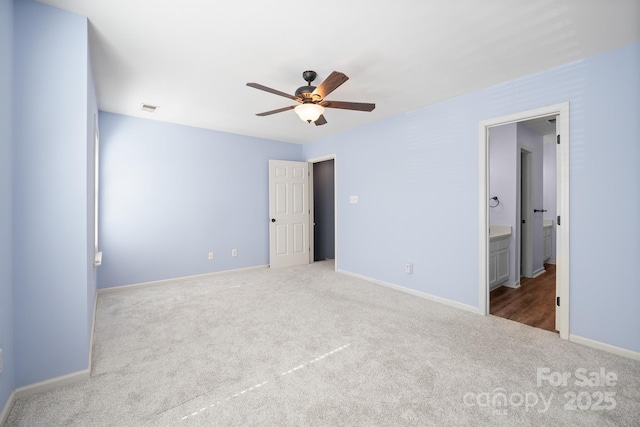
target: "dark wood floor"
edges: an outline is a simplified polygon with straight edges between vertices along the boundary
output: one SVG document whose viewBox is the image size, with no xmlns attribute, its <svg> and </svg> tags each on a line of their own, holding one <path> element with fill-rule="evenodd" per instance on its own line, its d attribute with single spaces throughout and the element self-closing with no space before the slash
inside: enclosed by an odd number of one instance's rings
<svg viewBox="0 0 640 427">
<path fill-rule="evenodd" d="M 546 272 L 534 279 L 521 277 L 520 287 L 515 289 L 504 287 L 500 287 L 490 292 L 490 313 L 494 315 L 550 331 L 555 332 L 555 308 L 556 286 L 556 266 L 552 264 L 545 264 Z"/>
</svg>

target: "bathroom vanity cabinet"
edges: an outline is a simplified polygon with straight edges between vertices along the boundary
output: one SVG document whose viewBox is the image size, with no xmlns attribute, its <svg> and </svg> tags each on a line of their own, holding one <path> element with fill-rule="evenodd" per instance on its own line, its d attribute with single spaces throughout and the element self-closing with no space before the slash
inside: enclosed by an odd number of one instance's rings
<svg viewBox="0 0 640 427">
<path fill-rule="evenodd" d="M 508 279 L 510 274 L 510 257 L 509 246 L 510 232 L 509 235 L 491 238 L 490 242 L 489 261 L 489 288 L 492 290 Z"/>
<path fill-rule="evenodd" d="M 493 290 L 509 279 L 510 273 L 510 238 L 512 234 L 512 230 L 511 226 L 492 225 L 489 228 L 489 289 Z"/>
</svg>

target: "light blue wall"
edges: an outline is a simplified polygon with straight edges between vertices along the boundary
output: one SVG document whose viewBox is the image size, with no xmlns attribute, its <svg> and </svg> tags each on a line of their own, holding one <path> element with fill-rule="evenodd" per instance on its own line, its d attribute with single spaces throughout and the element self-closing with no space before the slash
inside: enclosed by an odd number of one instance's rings
<svg viewBox="0 0 640 427">
<path fill-rule="evenodd" d="M 0 0 L 0 65 L 0 110 L 0 347 L 3 351 L 3 370 L 0 374 L 0 413 L 3 408 L 15 386 L 14 376 L 15 366 L 13 355 L 14 350 L 13 323 L 13 303 L 12 206 L 12 155 L 13 125 L 12 121 L 13 51 L 13 5 L 12 0 Z"/>
<path fill-rule="evenodd" d="M 279 142 L 100 112 L 101 153 L 100 178 L 100 248 L 103 253 L 103 263 L 98 270 L 98 283 L 100 288 L 153 281 L 268 264 L 268 159 L 301 160 L 301 145 Z M 214 251 L 214 261 L 209 261 L 207 254 Z M 238 257 L 231 257 L 232 249 L 238 249 Z"/>
<path fill-rule="evenodd" d="M 571 290 L 570 333 L 640 352 L 640 293 L 636 267 L 640 262 L 640 143 L 640 42 L 601 54 L 435 104 L 304 146 L 306 159 L 336 153 L 338 228 L 338 268 L 478 307 L 478 127 L 479 121 L 558 103 L 570 101 L 571 163 L 571 247 L 570 284 Z M 414 262 L 414 275 L 402 272 L 405 261 Z M 349 195 L 359 195 L 359 203 L 349 205 Z"/>
<path fill-rule="evenodd" d="M 571 242 L 573 263 L 571 267 L 571 332 L 578 335 L 640 351 L 640 290 L 637 267 L 640 262 L 640 124 L 640 42 L 620 49 L 610 51 L 586 61 L 584 87 L 584 103 L 578 106 L 578 113 L 584 113 L 584 127 L 573 128 L 571 159 Z"/>
<path fill-rule="evenodd" d="M 471 221 L 478 211 L 477 156 L 478 123 L 468 119 L 474 115 L 473 108 L 480 96 L 472 94 L 371 124 L 316 143 L 306 144 L 303 148 L 307 159 L 336 153 L 337 207 L 337 268 L 457 301 L 464 304 L 477 306 L 477 245 L 478 221 Z M 404 262 L 414 262 L 414 274 L 404 274 Z M 358 204 L 349 204 L 349 195 L 358 195 Z M 475 284 L 475 293 L 469 289 Z"/>
<path fill-rule="evenodd" d="M 88 54 L 87 19 L 34 1 L 18 0 L 15 4 L 14 36 L 15 40 L 13 155 L 14 202 L 13 217 L 14 243 L 14 299 L 15 375 L 17 387 L 87 369 L 89 349 L 88 298 L 88 261 L 87 257 L 88 235 L 87 122 L 90 84 L 87 72 Z"/>
</svg>

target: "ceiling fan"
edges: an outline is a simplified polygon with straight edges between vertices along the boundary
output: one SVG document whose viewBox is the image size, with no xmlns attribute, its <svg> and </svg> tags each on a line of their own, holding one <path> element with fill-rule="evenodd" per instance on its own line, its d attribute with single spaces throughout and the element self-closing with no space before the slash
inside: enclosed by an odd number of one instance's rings
<svg viewBox="0 0 640 427">
<path fill-rule="evenodd" d="M 318 126 L 328 123 L 323 115 L 324 108 L 334 108 L 370 112 L 375 108 L 375 104 L 371 103 L 366 103 L 335 101 L 326 100 L 325 97 L 349 79 L 344 73 L 334 71 L 317 87 L 310 85 L 317 77 L 317 72 L 308 70 L 302 73 L 302 77 L 307 82 L 307 86 L 302 86 L 297 89 L 293 95 L 273 89 L 257 83 L 247 83 L 247 86 L 285 97 L 296 101 L 300 104 L 281 108 L 256 114 L 258 116 L 265 116 L 294 109 L 300 118 L 309 123 L 313 122 Z"/>
</svg>

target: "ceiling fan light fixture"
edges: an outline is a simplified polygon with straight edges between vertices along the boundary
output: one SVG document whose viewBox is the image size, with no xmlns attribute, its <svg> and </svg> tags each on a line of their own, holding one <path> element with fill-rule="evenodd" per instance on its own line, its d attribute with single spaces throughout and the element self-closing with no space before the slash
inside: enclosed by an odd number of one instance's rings
<svg viewBox="0 0 640 427">
<path fill-rule="evenodd" d="M 314 122 L 323 114 L 324 108 L 320 105 L 312 103 L 304 103 L 295 107 L 295 112 L 299 115 L 300 119 L 309 123 Z"/>
</svg>

